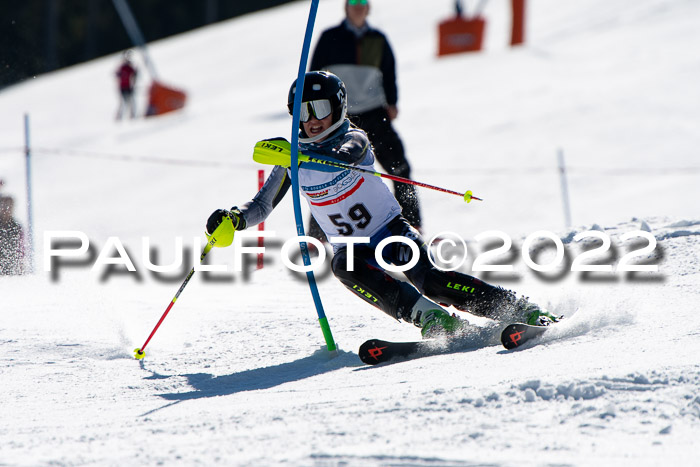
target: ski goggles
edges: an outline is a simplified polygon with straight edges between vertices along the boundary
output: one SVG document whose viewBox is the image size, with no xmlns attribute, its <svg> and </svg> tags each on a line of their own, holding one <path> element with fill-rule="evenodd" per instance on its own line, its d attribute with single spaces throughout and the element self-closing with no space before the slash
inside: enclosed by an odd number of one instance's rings
<svg viewBox="0 0 700 467">
<path fill-rule="evenodd" d="M 363 6 L 368 4 L 368 0 L 347 0 L 348 5 L 363 5 Z"/>
<path fill-rule="evenodd" d="M 332 114 L 332 106 L 330 100 L 326 99 L 318 100 L 302 102 L 300 112 L 300 121 L 304 123 L 309 122 L 311 115 L 315 115 L 316 119 L 321 120 Z M 292 109 L 290 107 L 290 114 L 292 113 Z"/>
</svg>

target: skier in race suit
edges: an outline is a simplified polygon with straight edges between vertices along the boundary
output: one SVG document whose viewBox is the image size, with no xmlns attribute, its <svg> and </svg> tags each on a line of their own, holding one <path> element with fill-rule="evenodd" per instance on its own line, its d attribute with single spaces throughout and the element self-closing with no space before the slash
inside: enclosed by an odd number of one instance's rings
<svg viewBox="0 0 700 467">
<path fill-rule="evenodd" d="M 380 178 L 351 170 L 326 166 L 302 164 L 298 171 L 299 187 L 312 213 L 327 237 L 369 237 L 369 243 L 356 243 L 350 256 L 346 243 L 333 243 L 332 272 L 353 293 L 395 319 L 412 323 L 421 328 L 424 337 L 457 332 L 468 323 L 447 312 L 440 304 L 449 305 L 476 315 L 502 320 L 535 322 L 546 318 L 548 314 L 523 298 L 517 299 L 513 292 L 493 286 L 464 273 L 440 271 L 429 260 L 427 247 L 421 236 L 401 214 L 401 208 L 393 194 Z M 302 153 L 311 154 L 316 158 L 339 162 L 374 172 L 374 152 L 364 131 L 352 125 L 346 117 L 346 91 L 343 82 L 330 72 L 308 72 L 305 77 L 300 116 L 299 147 Z M 209 235 L 226 219 L 231 219 L 233 228 L 241 230 L 264 221 L 288 191 L 291 184 L 290 169 L 275 165 L 264 185 L 250 202 L 228 210 L 218 209 L 209 217 L 206 228 Z M 375 249 L 382 240 L 392 236 L 402 236 L 418 245 L 418 263 L 403 273 L 409 282 L 397 279 L 381 268 L 375 259 Z M 383 248 L 382 257 L 386 263 L 401 266 L 409 263 L 415 254 L 408 244 L 394 241 Z M 291 112 L 296 91 L 296 80 L 289 91 L 288 106 Z M 284 141 L 280 138 L 266 141 Z"/>
</svg>

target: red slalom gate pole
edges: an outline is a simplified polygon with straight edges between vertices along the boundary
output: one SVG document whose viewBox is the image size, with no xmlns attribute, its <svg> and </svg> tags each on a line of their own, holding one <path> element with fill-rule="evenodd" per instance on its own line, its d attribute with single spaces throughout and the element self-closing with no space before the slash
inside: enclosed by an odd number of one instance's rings
<svg viewBox="0 0 700 467">
<path fill-rule="evenodd" d="M 265 181 L 264 170 L 258 170 L 258 190 L 262 189 Z M 264 264 L 264 259 L 263 254 L 261 251 L 257 256 L 257 270 L 262 269 Z M 260 236 L 258 239 L 258 247 L 264 247 L 264 237 Z M 264 222 L 261 222 L 258 226 L 258 231 L 264 231 Z"/>
<path fill-rule="evenodd" d="M 194 274 L 195 268 L 193 267 L 181 285 L 175 296 L 172 300 L 148 337 L 143 345 L 139 348 L 134 349 L 134 357 L 140 360 L 144 358 L 145 354 L 144 350 L 168 314 L 189 281 Z M 209 252 L 216 242 L 216 238 L 212 236 L 212 238 L 205 247 L 200 257 L 200 263 Z"/>
</svg>

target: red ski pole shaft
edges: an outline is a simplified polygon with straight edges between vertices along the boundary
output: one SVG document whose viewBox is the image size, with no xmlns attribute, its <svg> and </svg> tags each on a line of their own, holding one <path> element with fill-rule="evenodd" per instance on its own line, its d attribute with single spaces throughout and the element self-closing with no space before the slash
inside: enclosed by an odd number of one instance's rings
<svg viewBox="0 0 700 467">
<path fill-rule="evenodd" d="M 162 323 L 177 300 L 187 284 L 195 272 L 195 268 L 193 267 L 183 282 L 172 300 L 148 337 L 145 342 L 141 347 L 134 350 L 134 355 L 136 359 L 143 359 L 145 355 L 144 350 Z M 205 247 L 200 257 L 200 263 L 211 249 L 216 241 L 216 240 L 213 236 L 212 238 Z"/>
<path fill-rule="evenodd" d="M 465 193 L 463 193 L 432 185 L 397 176 L 377 172 L 381 178 L 385 178 L 390 180 L 422 187 L 459 196 L 461 197 L 465 197 Z M 481 200 L 481 199 L 472 195 L 470 199 L 477 200 Z"/>
<path fill-rule="evenodd" d="M 351 165 L 339 162 L 316 158 L 313 155 L 298 153 L 298 162 L 326 165 L 389 179 L 396 182 L 414 185 L 462 197 L 468 204 L 472 199 L 482 201 L 482 199 L 477 197 L 469 190 L 463 193 L 419 182 L 406 178 L 374 171 Z M 285 167 L 291 167 L 291 151 L 290 144 L 285 140 L 266 140 L 260 141 L 256 144 L 253 155 L 253 159 L 257 162 L 270 165 L 279 165 Z"/>
<path fill-rule="evenodd" d="M 482 201 L 482 199 L 472 195 L 471 189 L 463 193 L 459 192 L 416 181 L 402 177 L 369 170 L 354 166 L 348 165 L 342 163 L 318 159 L 311 156 L 304 155 L 299 157 L 300 160 L 308 162 L 332 166 L 351 170 L 376 176 L 398 182 L 422 187 L 462 197 L 466 202 L 470 202 L 472 200 L 477 200 Z"/>
</svg>

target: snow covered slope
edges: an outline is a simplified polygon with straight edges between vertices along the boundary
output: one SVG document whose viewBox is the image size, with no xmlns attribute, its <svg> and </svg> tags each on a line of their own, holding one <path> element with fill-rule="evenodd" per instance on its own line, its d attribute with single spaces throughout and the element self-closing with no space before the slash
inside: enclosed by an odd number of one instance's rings
<svg viewBox="0 0 700 467">
<path fill-rule="evenodd" d="M 512 50 L 507 47 L 508 1 L 489 2 L 484 12 L 490 24 L 484 53 L 436 59 L 436 24 L 451 13 L 452 1 L 415 2 L 376 0 L 369 19 L 388 34 L 397 55 L 400 91 L 398 129 L 405 142 L 415 179 L 459 191 L 469 189 L 486 201 L 466 205 L 454 196 L 420 190 L 427 234 L 455 231 L 467 239 L 471 255 L 463 269 L 468 273 L 475 255 L 500 245 L 475 236 L 496 229 L 513 239 L 512 250 L 495 261 L 514 265 L 514 273 L 475 273 L 568 316 L 537 344 L 511 353 L 480 335 L 466 351 L 376 367 L 364 367 L 355 353 L 365 339 L 414 340 L 419 330 L 392 320 L 352 296 L 323 268 L 316 277 L 340 354 L 332 359 L 322 350 L 323 340 L 305 279 L 288 271 L 279 258 L 279 244 L 295 234 L 290 196 L 265 224 L 278 235 L 260 272 L 196 274 L 150 344 L 144 361 L 133 360 L 132 350 L 142 344 L 182 282 L 182 273 L 152 274 L 144 265 L 142 237 L 149 237 L 160 265 L 173 261 L 177 236 L 198 256 L 200 245 L 191 246 L 212 209 L 246 202 L 257 189 L 257 166 L 251 158 L 253 144 L 261 138 L 291 133 L 284 101 L 296 71 L 309 4 L 298 2 L 152 44 L 151 52 L 162 81 L 188 91 L 189 103 L 183 112 L 148 120 L 114 123 L 116 55 L 48 75 L 0 92 L 0 176 L 20 207 L 24 203 L 23 114 L 30 114 L 33 154 L 34 212 L 38 274 L 0 278 L 0 372 L 1 378 L 0 465 L 551 465 L 693 465 L 700 424 L 700 320 L 697 315 L 700 251 L 699 177 L 700 67 L 692 46 L 700 41 L 700 4 L 694 0 L 530 1 L 527 46 Z M 658 266 L 658 272 L 571 272 L 572 260 L 601 245 L 592 238 L 575 241 L 575 235 L 589 230 L 611 239 L 611 248 L 591 259 L 617 268 L 622 257 L 649 244 L 645 237 L 625 238 L 630 232 L 649 232 L 656 246 L 635 260 Z M 43 244 L 47 231 L 84 231 L 96 256 L 80 265 L 44 272 Z M 567 257 L 560 267 L 541 274 L 526 265 L 519 252 L 526 237 L 544 229 L 560 238 Z M 112 236 L 124 245 L 138 272 L 89 267 Z M 556 156 L 561 150 L 566 160 L 573 226 L 565 226 Z M 342 0 L 321 0 L 315 34 L 340 20 Z M 211 264 L 232 266 L 231 248 L 210 252 Z M 537 258 L 544 265 L 552 256 L 549 249 Z"/>
</svg>

